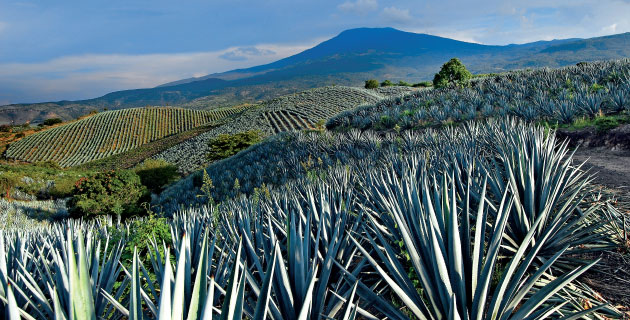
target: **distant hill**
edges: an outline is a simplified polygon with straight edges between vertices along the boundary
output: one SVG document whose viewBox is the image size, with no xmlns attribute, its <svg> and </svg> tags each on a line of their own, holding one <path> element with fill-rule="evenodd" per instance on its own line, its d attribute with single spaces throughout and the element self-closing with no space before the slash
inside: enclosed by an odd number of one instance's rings
<svg viewBox="0 0 630 320">
<path fill-rule="evenodd" d="M 90 100 L 4 106 L 0 107 L 0 123 L 32 121 L 37 122 L 52 116 L 69 119 L 96 109 L 104 108 L 117 109 L 150 105 L 175 105 L 188 108 L 205 109 L 263 100 L 308 89 L 332 84 L 358 86 L 367 78 L 413 81 L 430 80 L 441 64 L 453 57 L 459 57 L 473 73 L 501 72 L 514 69 L 536 67 L 559 67 L 583 61 L 603 60 L 630 57 L 630 33 L 587 39 L 572 39 L 536 42 L 525 44 L 500 46 L 484 45 L 459 41 L 430 35 L 406 32 L 390 28 L 361 28 L 344 31 L 337 36 L 303 52 L 269 64 L 172 82 L 153 88 L 119 91 Z"/>
<path fill-rule="evenodd" d="M 10 145 L 5 154 L 6 158 L 28 162 L 54 161 L 63 167 L 75 166 L 128 151 L 157 140 L 176 134 L 181 133 L 244 110 L 244 107 L 238 107 L 205 111 L 166 107 L 151 107 L 149 108 L 135 108 L 104 112 L 64 125 L 30 135 Z"/>
</svg>

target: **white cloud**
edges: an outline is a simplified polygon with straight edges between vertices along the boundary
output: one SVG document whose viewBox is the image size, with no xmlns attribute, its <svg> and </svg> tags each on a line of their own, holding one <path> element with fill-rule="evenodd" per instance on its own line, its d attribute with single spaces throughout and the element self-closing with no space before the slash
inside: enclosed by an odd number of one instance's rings
<svg viewBox="0 0 630 320">
<path fill-rule="evenodd" d="M 268 63 L 295 54 L 313 46 L 315 42 L 307 44 L 281 45 L 266 44 L 243 48 L 235 47 L 219 51 L 190 53 L 130 55 L 114 54 L 94 54 L 62 57 L 43 62 L 27 63 L 0 63 L 0 100 L 11 103 L 84 99 L 96 97 L 112 91 L 136 88 L 147 88 L 185 78 L 195 77 Z M 242 59 L 233 57 L 245 57 Z"/>
<path fill-rule="evenodd" d="M 602 28 L 602 32 L 607 33 L 616 33 L 617 28 L 618 24 L 616 23 L 613 24 Z"/>
<path fill-rule="evenodd" d="M 410 15 L 409 9 L 401 9 L 393 6 L 391 7 L 387 7 L 383 9 L 382 13 L 382 17 L 389 22 L 391 22 L 399 24 L 403 24 L 408 22 L 412 20 L 411 13 Z"/>
<path fill-rule="evenodd" d="M 367 14 L 368 12 L 376 10 L 378 6 L 377 0 L 357 0 L 353 2 L 351 1 L 347 1 L 339 5 L 338 8 L 343 11 L 363 15 Z"/>
</svg>

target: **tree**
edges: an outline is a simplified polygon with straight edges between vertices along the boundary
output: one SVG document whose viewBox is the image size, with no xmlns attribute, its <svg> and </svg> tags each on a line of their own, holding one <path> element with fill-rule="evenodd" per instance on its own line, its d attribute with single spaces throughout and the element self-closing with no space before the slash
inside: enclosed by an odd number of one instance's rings
<svg viewBox="0 0 630 320">
<path fill-rule="evenodd" d="M 177 171 L 177 167 L 163 160 L 148 159 L 134 169 L 136 173 L 140 178 L 142 184 L 146 186 L 150 190 L 155 193 L 162 191 L 163 187 L 175 181 L 179 178 L 179 174 Z"/>
<path fill-rule="evenodd" d="M 375 89 L 379 87 L 379 82 L 375 79 L 365 80 L 365 88 L 368 89 Z"/>
<path fill-rule="evenodd" d="M 383 80 L 385 81 L 381 82 L 380 86 L 383 87 L 387 87 L 392 86 L 395 84 L 389 80 Z"/>
<path fill-rule="evenodd" d="M 128 217 L 141 214 L 145 212 L 141 206 L 142 203 L 150 200 L 148 190 L 141 182 L 140 178 L 135 172 L 127 170 L 100 172 L 78 181 L 75 186 L 74 195 L 68 203 L 70 212 L 72 217 L 91 217 L 101 215 L 120 215 L 124 217 Z"/>
<path fill-rule="evenodd" d="M 46 126 L 50 126 L 64 122 L 59 118 L 50 118 L 48 119 L 44 120 L 43 124 Z"/>
<path fill-rule="evenodd" d="M 434 87 L 438 88 L 442 88 L 450 86 L 457 86 L 462 87 L 467 86 L 468 82 L 472 77 L 472 75 L 466 68 L 462 62 L 457 58 L 453 58 L 442 66 L 440 72 L 435 75 L 433 82 Z"/>
</svg>

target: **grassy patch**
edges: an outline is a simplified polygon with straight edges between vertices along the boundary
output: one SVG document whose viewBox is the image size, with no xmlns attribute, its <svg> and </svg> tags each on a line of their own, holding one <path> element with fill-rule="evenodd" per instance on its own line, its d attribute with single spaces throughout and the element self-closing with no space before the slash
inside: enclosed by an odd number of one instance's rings
<svg viewBox="0 0 630 320">
<path fill-rule="evenodd" d="M 594 128 L 599 131 L 607 131 L 625 124 L 630 124 L 630 115 L 626 114 L 618 114 L 614 115 L 604 115 L 593 118 L 584 117 L 576 119 L 572 124 L 564 124 L 554 123 L 546 121 L 540 122 L 541 125 L 551 129 L 562 129 L 570 131 L 575 131 L 590 128 Z"/>
</svg>

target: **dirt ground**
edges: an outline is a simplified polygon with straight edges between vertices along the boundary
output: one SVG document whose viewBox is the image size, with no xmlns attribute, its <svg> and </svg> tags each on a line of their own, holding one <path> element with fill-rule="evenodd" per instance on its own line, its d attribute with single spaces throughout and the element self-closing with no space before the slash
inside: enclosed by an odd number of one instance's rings
<svg viewBox="0 0 630 320">
<path fill-rule="evenodd" d="M 627 214 L 630 219 L 630 150 L 613 150 L 605 148 L 578 148 L 573 158 L 578 162 L 586 162 L 583 168 L 588 170 L 594 177 L 593 183 L 599 191 L 601 191 L 605 198 L 614 199 L 614 205 L 621 212 Z M 622 250 L 604 252 L 593 258 L 601 258 L 601 263 L 588 273 L 581 279 L 593 289 L 621 311 L 626 312 L 626 319 L 630 319 L 630 253 Z"/>
</svg>

